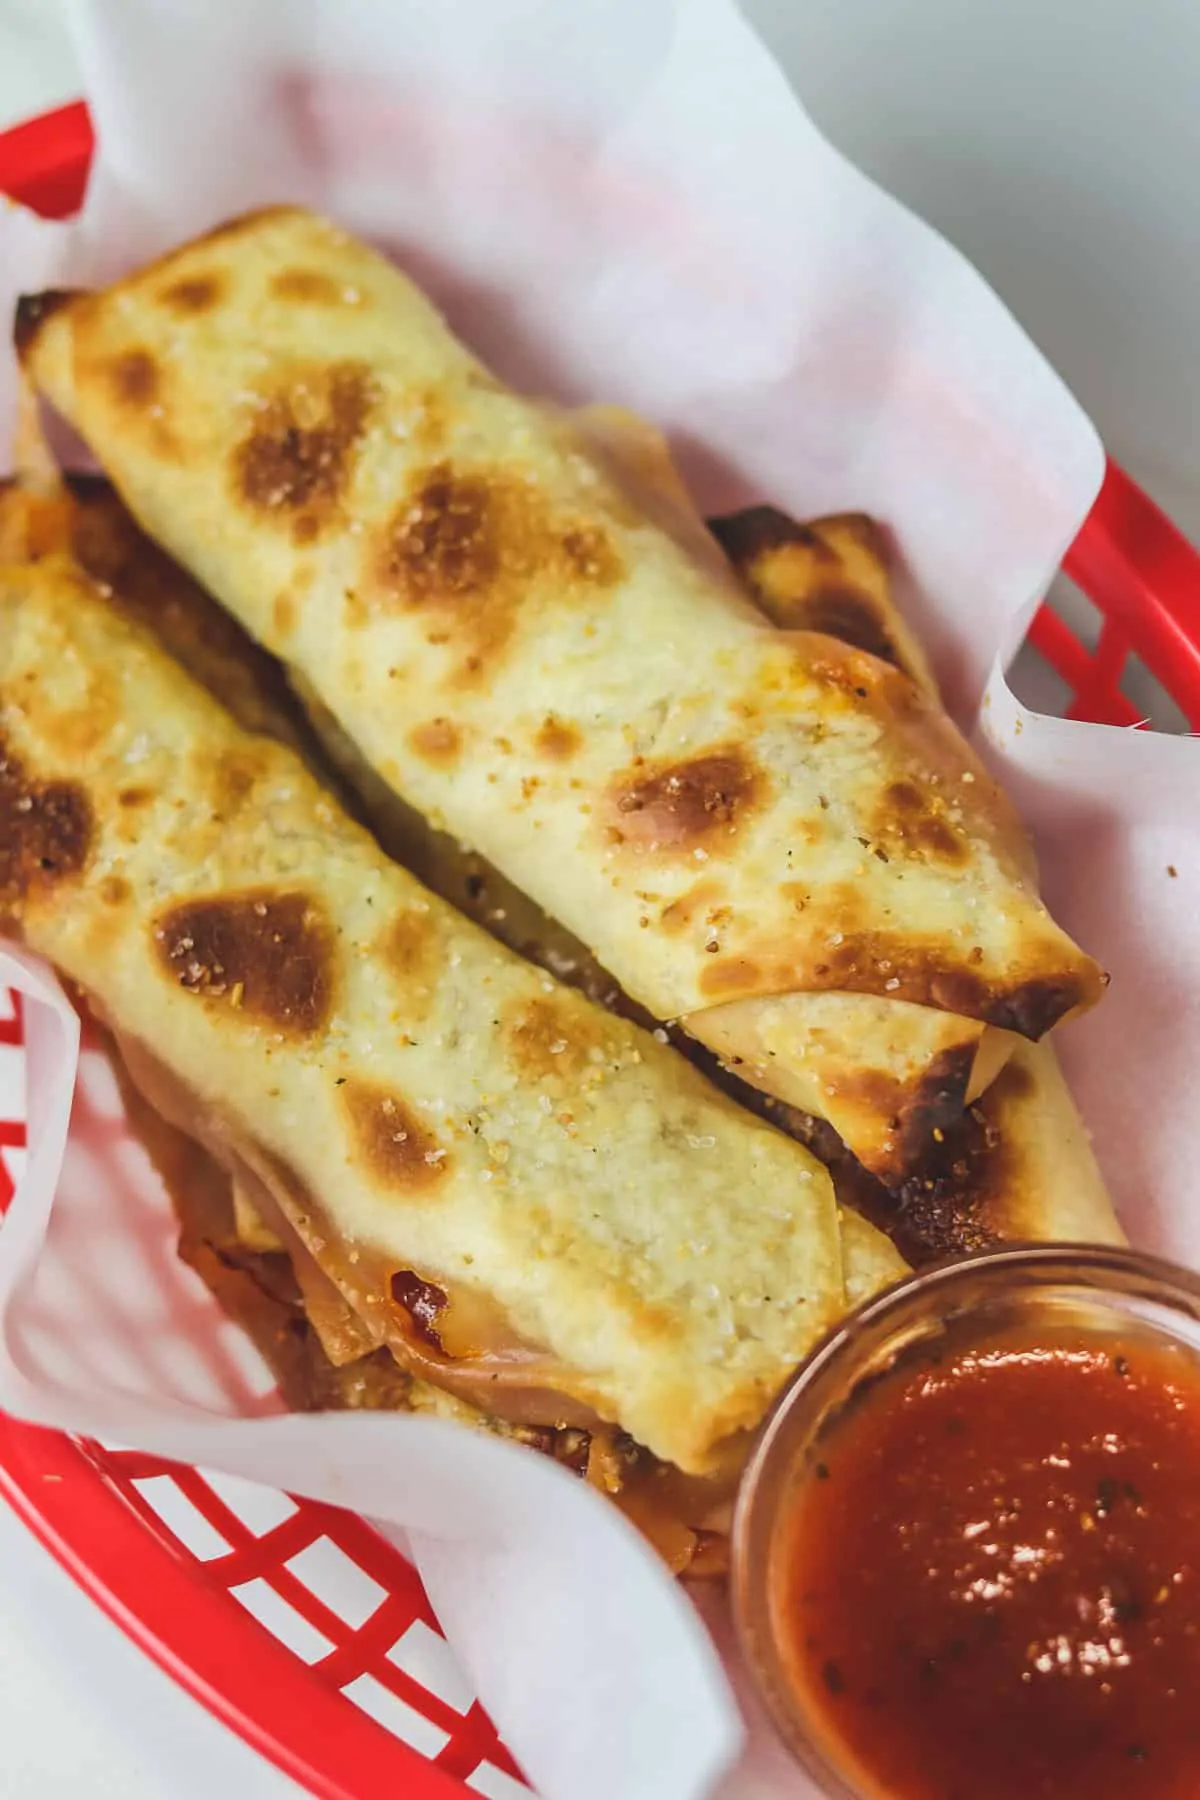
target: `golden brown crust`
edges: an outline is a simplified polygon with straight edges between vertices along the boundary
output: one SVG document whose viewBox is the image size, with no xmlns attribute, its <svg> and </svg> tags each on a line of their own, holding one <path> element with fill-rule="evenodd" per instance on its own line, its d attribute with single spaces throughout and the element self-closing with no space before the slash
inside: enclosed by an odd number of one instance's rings
<svg viewBox="0 0 1200 1800">
<path fill-rule="evenodd" d="M 220 272 L 204 275 L 196 275 L 171 282 L 158 291 L 157 297 L 160 303 L 169 309 L 184 314 L 199 314 L 211 310 L 220 303 L 226 292 L 226 280 Z"/>
<path fill-rule="evenodd" d="M 690 854 L 700 847 L 709 854 L 729 852 L 747 816 L 760 805 L 770 785 L 766 776 L 737 745 L 680 761 L 654 765 L 641 758 L 614 778 L 603 815 L 606 843 L 628 844 L 636 851 Z"/>
<path fill-rule="evenodd" d="M 433 1190 L 451 1173 L 451 1155 L 434 1133 L 426 1129 L 408 1103 L 379 1084 L 348 1076 L 339 1087 L 338 1097 L 350 1120 L 355 1144 L 364 1163 L 380 1183 L 408 1194 Z"/>
<path fill-rule="evenodd" d="M 529 476 L 483 467 L 462 467 L 443 461 L 417 472 L 370 554 L 359 592 L 367 605 L 383 611 L 401 609 L 417 614 L 429 643 L 454 642 L 463 652 L 454 682 L 479 677 L 503 653 L 532 590 L 547 592 L 567 603 L 576 589 L 610 587 L 621 577 L 621 560 L 603 527 L 553 510 Z"/>
<path fill-rule="evenodd" d="M 68 780 L 40 780 L 29 773 L 20 758 L 0 734 L 0 904 L 7 910 L 19 903 L 45 898 L 56 885 L 79 877 L 86 867 L 93 836 L 93 813 L 87 789 L 80 783 Z"/>
<path fill-rule="evenodd" d="M 353 476 L 355 450 L 377 401 L 369 370 L 351 361 L 324 367 L 319 365 L 290 371 L 288 383 L 260 397 L 248 431 L 235 447 L 232 459 L 232 499 L 274 525 L 288 529 L 296 543 L 309 543 L 335 522 Z"/>
<path fill-rule="evenodd" d="M 253 235 L 265 226 L 303 216 L 299 208 L 285 204 L 270 204 L 244 213 L 219 223 L 192 240 L 192 247 L 199 252 L 215 248 L 224 253 L 231 245 L 236 249 L 239 240 Z M 162 273 L 175 271 L 176 257 L 174 252 L 168 251 L 148 263 L 142 272 L 148 278 Z M 224 264 L 205 255 L 197 259 L 206 277 L 210 270 L 233 267 L 233 260 L 228 260 Z"/>
<path fill-rule="evenodd" d="M 416 1023 L 426 1017 L 431 1008 L 444 957 L 448 954 L 439 914 L 422 903 L 402 907 L 388 920 L 377 941 L 377 949 L 384 965 L 393 977 L 395 991 L 404 1023 Z"/>
<path fill-rule="evenodd" d="M 725 956 L 700 976 L 700 990 L 712 1002 L 767 992 L 803 991 L 876 994 L 882 990 L 903 1001 L 970 1018 L 1037 1040 L 1069 1013 L 1095 1002 L 1102 990 L 1100 974 L 1056 977 L 1032 975 L 1007 984 L 963 965 L 957 949 L 931 933 L 922 941 L 906 934 L 853 930 L 855 900 L 850 889 L 829 908 L 832 928 L 811 962 L 771 957 Z"/>
<path fill-rule="evenodd" d="M 358 296 L 333 280 L 328 274 L 320 270 L 302 267 L 294 267 L 281 270 L 271 278 L 271 292 L 281 300 L 323 307 L 334 307 L 361 303 Z"/>
<path fill-rule="evenodd" d="M 924 654 L 891 600 L 886 533 L 866 514 L 836 514 L 802 525 L 772 506 L 759 506 L 710 521 L 710 527 L 738 574 L 774 623 L 786 629 L 802 629 L 832 636 L 906 672 L 928 690 L 933 685 Z"/>
<path fill-rule="evenodd" d="M 589 1067 L 602 1063 L 606 1052 L 605 1034 L 589 1009 L 565 993 L 539 994 L 507 1012 L 501 1022 L 508 1053 L 515 1068 L 524 1079 L 550 1083 L 568 1096 Z"/>
<path fill-rule="evenodd" d="M 415 726 L 408 735 L 408 740 L 416 754 L 426 761 L 439 766 L 452 766 L 458 759 L 463 749 L 464 735 L 462 729 L 451 719 L 438 715 Z"/>
<path fill-rule="evenodd" d="M 997 1078 L 973 1105 L 932 1132 L 901 1182 L 888 1192 L 843 1153 L 834 1152 L 833 1168 L 840 1197 L 886 1231 L 916 1267 L 952 1255 L 977 1252 L 1003 1242 L 1060 1239 L 1120 1243 L 1122 1235 L 1089 1144 L 1049 1044 L 1020 1045 Z"/>
<path fill-rule="evenodd" d="M 134 411 L 144 410 L 160 400 L 162 376 L 159 364 L 149 351 L 142 349 L 131 349 L 123 352 L 101 367 L 101 371 L 110 388 L 113 402 L 116 406 Z"/>
<path fill-rule="evenodd" d="M 889 1158 L 898 1172 L 918 1168 L 936 1133 L 956 1124 L 962 1116 L 974 1062 L 974 1045 L 952 1048 L 937 1055 L 918 1076 L 907 1082 L 873 1069 L 841 1076 L 841 1096 L 846 1103 L 863 1105 L 888 1120 L 895 1137 L 895 1146 Z"/>
<path fill-rule="evenodd" d="M 552 713 L 548 713 L 538 728 L 533 741 L 535 752 L 554 763 L 566 763 L 582 748 L 584 742 L 583 735 L 574 723 L 559 719 Z"/>
<path fill-rule="evenodd" d="M 183 902 L 167 908 L 154 922 L 153 934 L 159 961 L 168 976 L 187 992 L 219 1003 L 291 1036 L 312 1037 L 326 1025 L 334 1002 L 334 932 L 319 903 L 301 891 L 286 892 L 264 887 Z"/>
</svg>

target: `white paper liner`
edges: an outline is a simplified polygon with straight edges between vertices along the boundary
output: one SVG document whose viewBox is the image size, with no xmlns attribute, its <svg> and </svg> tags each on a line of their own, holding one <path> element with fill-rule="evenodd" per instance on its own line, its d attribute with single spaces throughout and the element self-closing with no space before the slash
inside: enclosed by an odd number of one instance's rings
<svg viewBox="0 0 1200 1800">
<path fill-rule="evenodd" d="M 1200 1259 L 1189 1175 L 1200 1148 L 1200 1113 L 1187 1104 L 1200 975 L 1195 744 L 1046 720 L 1021 709 L 998 671 L 1098 490 L 1103 454 L 1087 419 L 978 275 L 940 238 L 876 189 L 822 140 L 729 0 L 391 0 L 247 0 L 236 10 L 192 0 L 75 0 L 71 11 L 102 151 L 81 221 L 65 228 L 0 213 L 0 306 L 20 291 L 101 279 L 242 208 L 280 198 L 314 204 L 393 251 L 445 306 L 461 334 L 513 383 L 564 399 L 624 401 L 665 427 L 705 508 L 769 499 L 798 515 L 863 508 L 889 523 L 902 558 L 901 593 L 963 718 L 993 668 L 981 729 L 1039 840 L 1051 905 L 1115 976 L 1103 1008 L 1062 1036 L 1069 1067 L 1130 1233 L 1160 1249 Z M 739 1715 L 697 1614 L 614 1510 L 543 1459 L 428 1419 L 275 1416 L 255 1359 L 175 1253 L 172 1221 L 140 1151 L 128 1142 L 107 1071 L 86 1052 L 63 1170 L 56 1187 L 77 1045 L 73 1016 L 47 972 L 20 956 L 0 972 L 28 995 L 30 1161 L 0 1238 L 0 1405 L 23 1416 L 288 1488 L 403 1526 L 441 1621 L 502 1732 L 547 1800 L 770 1800 L 809 1793 L 749 1704 L 750 1742 L 738 1761 Z M 0 429 L 12 404 L 13 370 L 0 363 Z M 728 1619 L 712 1595 L 705 1608 L 728 1656 Z"/>
</svg>

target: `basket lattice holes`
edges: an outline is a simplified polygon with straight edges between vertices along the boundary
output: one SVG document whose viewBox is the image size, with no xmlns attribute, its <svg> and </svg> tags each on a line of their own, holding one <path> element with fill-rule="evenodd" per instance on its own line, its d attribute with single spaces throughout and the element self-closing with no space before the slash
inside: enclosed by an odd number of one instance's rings
<svg viewBox="0 0 1200 1800">
<path fill-rule="evenodd" d="M 78 1445 L 106 1484 L 117 1491 L 162 1547 L 186 1563 L 202 1586 L 228 1597 L 319 1681 L 414 1751 L 491 1800 L 528 1800 L 529 1791 L 455 1661 L 411 1563 L 356 1516 L 210 1471 L 186 1468 L 122 1448 L 88 1441 Z M 113 1071 L 96 1047 L 84 1047 L 67 1157 L 50 1233 L 30 1297 L 25 1345 L 47 1376 L 84 1390 L 93 1378 L 137 1392 L 164 1391 L 196 1405 L 263 1415 L 280 1410 L 271 1375 L 243 1334 L 224 1317 L 209 1291 L 176 1255 L 176 1225 L 167 1196 L 127 1125 Z M 0 1201 L 7 1205 L 25 1157 L 24 1051 L 20 1004 L 0 988 Z"/>
<path fill-rule="evenodd" d="M 1074 581 L 1060 572 L 1050 588 L 1046 604 L 1009 670 L 1009 681 L 1017 698 L 1033 712 L 1124 726 L 1140 726 L 1168 734 L 1188 734 L 1192 727 L 1182 708 L 1131 645 L 1117 622 L 1105 614 Z"/>
</svg>

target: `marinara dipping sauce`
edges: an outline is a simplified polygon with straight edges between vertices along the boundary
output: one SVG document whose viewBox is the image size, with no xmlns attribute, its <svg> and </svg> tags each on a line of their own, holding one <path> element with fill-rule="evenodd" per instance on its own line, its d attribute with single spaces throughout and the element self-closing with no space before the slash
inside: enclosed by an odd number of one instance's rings
<svg viewBox="0 0 1200 1800">
<path fill-rule="evenodd" d="M 919 1276 L 870 1305 L 807 1364 L 776 1410 L 748 1471 L 735 1528 L 735 1599 L 745 1648 L 782 1733 L 830 1795 L 883 1800 L 1195 1800 L 1200 1793 L 1200 1284 L 1193 1274 L 1123 1251 L 1027 1248 L 973 1259 Z"/>
</svg>

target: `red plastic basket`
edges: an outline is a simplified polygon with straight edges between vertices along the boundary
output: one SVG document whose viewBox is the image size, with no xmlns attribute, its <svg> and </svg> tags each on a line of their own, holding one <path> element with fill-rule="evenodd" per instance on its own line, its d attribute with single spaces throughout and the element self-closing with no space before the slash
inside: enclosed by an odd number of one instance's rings
<svg viewBox="0 0 1200 1800">
<path fill-rule="evenodd" d="M 0 1491 L 76 1580 L 149 1655 L 248 1741 L 318 1796 L 346 1800 L 394 1791 L 410 1800 L 459 1800 L 471 1793 L 513 1800 L 528 1792 L 485 1714 L 464 1690 L 414 1569 L 354 1515 L 146 1457 L 19 1424 L 0 1415 Z M 1110 462 L 1100 495 L 1063 567 L 1103 615 L 1098 641 L 1089 647 L 1049 605 L 1034 620 L 1029 640 L 1071 689 L 1069 716 L 1117 725 L 1138 725 L 1142 715 L 1120 686 L 1131 659 L 1140 660 L 1200 731 L 1200 554 L 1122 471 Z M 81 202 L 94 141 L 86 107 L 80 102 L 0 135 L 0 191 L 51 217 L 69 216 Z M 5 1150 L 21 1150 L 24 1123 L 0 1119 L 0 1209 L 12 1193 Z M 0 1045 L 22 1043 L 20 1010 L 0 1022 Z M 252 1687 L 238 1677 L 252 1663 L 257 1673 Z"/>
</svg>

